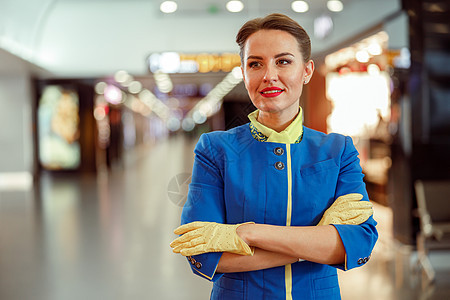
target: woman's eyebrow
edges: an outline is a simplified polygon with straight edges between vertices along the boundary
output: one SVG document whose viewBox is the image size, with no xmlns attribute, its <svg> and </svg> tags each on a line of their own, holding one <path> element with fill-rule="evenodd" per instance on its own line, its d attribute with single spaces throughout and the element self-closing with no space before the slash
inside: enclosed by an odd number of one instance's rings
<svg viewBox="0 0 450 300">
<path fill-rule="evenodd" d="M 275 55 L 275 58 L 278 58 L 284 56 L 291 56 L 295 57 L 292 53 L 286 52 L 285 52 Z"/>
<path fill-rule="evenodd" d="M 251 55 L 247 57 L 247 60 L 252 59 L 260 60 L 264 59 L 260 56 Z"/>
<path fill-rule="evenodd" d="M 283 52 L 283 53 L 276 54 L 274 57 L 274 58 L 278 58 L 284 56 L 289 56 L 296 57 L 291 53 L 287 52 Z M 259 60 L 263 60 L 263 58 L 261 56 L 251 55 L 247 57 L 247 60 L 252 59 Z"/>
</svg>

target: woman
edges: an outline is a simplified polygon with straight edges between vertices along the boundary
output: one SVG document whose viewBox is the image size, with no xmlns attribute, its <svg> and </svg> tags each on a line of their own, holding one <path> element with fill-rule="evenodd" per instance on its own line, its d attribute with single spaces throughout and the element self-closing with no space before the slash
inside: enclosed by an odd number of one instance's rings
<svg viewBox="0 0 450 300">
<path fill-rule="evenodd" d="M 202 135 L 195 149 L 196 155 L 187 203 L 183 209 L 180 227 L 174 233 L 182 235 L 170 244 L 175 252 L 187 256 L 194 273 L 214 282 L 211 299 L 340 299 L 336 267 L 345 270 L 366 264 L 377 238 L 377 233 L 356 150 L 350 138 L 336 134 L 326 135 L 303 126 L 299 101 L 303 86 L 309 82 L 314 71 L 314 64 L 310 57 L 310 39 L 301 26 L 285 15 L 272 14 L 266 17 L 248 21 L 239 31 L 236 39 L 240 49 L 244 82 L 251 100 L 258 110 L 249 115 L 250 123 L 224 132 L 214 132 Z"/>
</svg>

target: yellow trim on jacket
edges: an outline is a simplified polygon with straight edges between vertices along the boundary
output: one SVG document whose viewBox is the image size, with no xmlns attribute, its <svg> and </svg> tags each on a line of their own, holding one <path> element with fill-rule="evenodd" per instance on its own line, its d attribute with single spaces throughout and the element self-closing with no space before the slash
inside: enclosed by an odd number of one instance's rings
<svg viewBox="0 0 450 300">
<path fill-rule="evenodd" d="M 259 114 L 259 110 L 257 110 L 248 115 L 251 122 L 250 127 L 252 135 L 256 140 L 263 142 L 269 142 L 282 143 L 286 144 L 287 163 L 288 193 L 286 219 L 286 226 L 291 226 L 292 210 L 292 179 L 291 156 L 290 144 L 294 143 L 298 143 L 301 141 L 303 134 L 303 123 L 302 108 L 300 107 L 299 112 L 296 117 L 286 129 L 280 132 L 278 132 L 260 123 L 257 119 Z M 285 286 L 286 300 L 292 300 L 292 267 L 290 263 L 285 266 Z"/>
</svg>

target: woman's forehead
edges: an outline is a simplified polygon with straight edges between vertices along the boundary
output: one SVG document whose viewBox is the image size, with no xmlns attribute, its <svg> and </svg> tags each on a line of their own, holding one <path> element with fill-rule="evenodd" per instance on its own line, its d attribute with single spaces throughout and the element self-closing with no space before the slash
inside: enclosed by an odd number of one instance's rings
<svg viewBox="0 0 450 300">
<path fill-rule="evenodd" d="M 290 53 L 296 56 L 301 55 L 298 43 L 294 36 L 289 33 L 285 31 L 277 30 L 259 30 L 248 37 L 244 49 L 244 59 L 250 56 L 273 56 L 277 55 L 281 53 Z"/>
</svg>

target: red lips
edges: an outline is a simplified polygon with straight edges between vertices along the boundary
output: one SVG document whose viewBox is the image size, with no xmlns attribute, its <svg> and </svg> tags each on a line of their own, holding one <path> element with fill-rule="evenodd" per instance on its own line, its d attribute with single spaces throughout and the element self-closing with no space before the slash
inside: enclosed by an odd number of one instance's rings
<svg viewBox="0 0 450 300">
<path fill-rule="evenodd" d="M 264 97 L 269 97 L 267 98 L 275 97 L 279 96 L 283 91 L 284 93 L 284 89 L 277 87 L 267 87 L 260 91 L 260 94 Z"/>
</svg>

